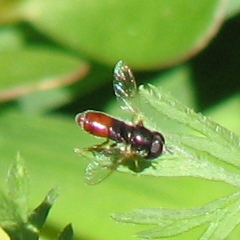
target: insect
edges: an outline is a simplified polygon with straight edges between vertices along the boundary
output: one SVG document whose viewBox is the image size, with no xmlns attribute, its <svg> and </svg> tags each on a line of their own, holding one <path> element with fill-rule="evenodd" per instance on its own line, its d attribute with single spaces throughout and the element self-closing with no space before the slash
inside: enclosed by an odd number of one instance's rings
<svg viewBox="0 0 240 240">
<path fill-rule="evenodd" d="M 152 131 L 145 127 L 144 127 L 138 105 L 138 100 L 136 82 L 131 70 L 123 61 L 119 61 L 115 66 L 113 76 L 114 74 L 113 86 L 114 92 L 117 98 L 121 103 L 121 108 L 126 111 L 130 111 L 136 119 L 136 123 L 130 124 L 104 113 L 92 110 L 85 111 L 76 115 L 75 119 L 78 125 L 84 130 L 95 136 L 106 138 L 106 141 L 99 145 L 95 145 L 82 150 L 76 148 L 75 152 L 82 153 L 85 151 L 91 152 L 94 156 L 95 160 L 89 163 L 86 169 L 86 180 L 89 185 L 97 184 L 103 180 L 115 170 L 120 165 L 122 165 L 131 161 L 135 163 L 136 171 L 140 170 L 138 165 L 139 161 L 146 162 L 149 160 L 159 157 L 164 151 L 165 140 L 162 134 L 156 131 Z M 112 144 L 108 145 L 111 139 Z"/>
</svg>

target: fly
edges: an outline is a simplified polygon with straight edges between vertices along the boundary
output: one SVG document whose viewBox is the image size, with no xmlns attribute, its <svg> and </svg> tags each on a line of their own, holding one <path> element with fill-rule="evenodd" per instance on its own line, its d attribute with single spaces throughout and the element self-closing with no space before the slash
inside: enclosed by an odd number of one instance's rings
<svg viewBox="0 0 240 240">
<path fill-rule="evenodd" d="M 113 76 L 114 76 L 113 85 L 114 92 L 117 98 L 121 103 L 121 108 L 125 111 L 130 111 L 137 119 L 136 123 L 130 124 L 111 116 L 105 113 L 93 110 L 88 110 L 76 115 L 75 119 L 78 125 L 84 130 L 95 136 L 102 137 L 106 139 L 102 144 L 92 146 L 82 150 L 77 148 L 75 151 L 79 153 L 83 153 L 86 151 L 91 152 L 95 158 L 86 168 L 86 182 L 90 185 L 96 184 L 104 180 L 108 176 L 119 166 L 131 161 L 138 167 L 138 162 L 144 160 L 152 160 L 162 155 L 164 151 L 165 141 L 164 136 L 159 132 L 150 130 L 144 126 L 139 109 L 136 81 L 131 70 L 123 61 L 119 61 L 115 66 Z M 110 139 L 113 144 L 108 144 Z"/>
</svg>

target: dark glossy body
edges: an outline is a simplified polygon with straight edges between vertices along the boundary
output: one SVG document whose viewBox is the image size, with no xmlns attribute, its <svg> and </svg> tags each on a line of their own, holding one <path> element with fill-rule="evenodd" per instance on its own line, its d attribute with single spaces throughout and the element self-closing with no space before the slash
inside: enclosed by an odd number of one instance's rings
<svg viewBox="0 0 240 240">
<path fill-rule="evenodd" d="M 120 120 L 114 118 L 108 115 L 101 112 L 89 110 L 82 113 L 79 113 L 76 117 L 76 122 L 86 131 L 96 136 L 103 137 L 110 139 L 118 143 L 124 143 L 130 147 L 131 151 L 146 159 L 152 159 L 156 158 L 162 154 L 164 146 L 165 140 L 162 134 L 158 132 L 152 131 L 146 128 L 141 124 L 134 125 L 130 125 Z"/>
</svg>

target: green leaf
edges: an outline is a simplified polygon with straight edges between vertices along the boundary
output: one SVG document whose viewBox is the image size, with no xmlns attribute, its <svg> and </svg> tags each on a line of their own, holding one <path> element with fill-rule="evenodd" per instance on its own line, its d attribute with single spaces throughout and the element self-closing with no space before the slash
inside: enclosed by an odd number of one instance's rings
<svg viewBox="0 0 240 240">
<path fill-rule="evenodd" d="M 58 189 L 52 189 L 47 195 L 43 202 L 28 215 L 28 208 L 27 204 L 28 196 L 28 178 L 26 172 L 25 164 L 23 160 L 20 156 L 20 154 L 18 154 L 16 161 L 13 163 L 8 172 L 7 182 L 8 184 L 8 193 L 6 194 L 0 191 L 0 224 L 3 229 L 8 233 L 12 240 L 19 240 L 23 239 L 34 240 L 39 240 L 39 233 L 42 229 L 48 215 L 50 209 L 55 202 L 58 195 Z M 70 225 L 60 234 L 67 237 L 73 236 L 73 231 Z M 7 239 L 5 235 L 0 231 L 1 238 Z M 64 239 L 72 239 L 70 238 L 61 238 Z"/>
<path fill-rule="evenodd" d="M 175 1 L 166 0 L 162 1 L 141 1 L 137 0 L 131 1 L 98 1 L 94 2 L 88 1 L 79 1 L 73 0 L 70 5 L 64 1 L 55 0 L 53 1 L 29 1 L 22 10 L 25 14 L 26 18 L 38 29 L 57 41 L 62 43 L 93 59 L 113 65 L 118 59 L 123 59 L 130 64 L 133 68 L 144 69 L 154 69 L 168 65 L 174 64 L 179 61 L 188 58 L 204 47 L 210 39 L 217 31 L 224 16 L 225 1 L 221 0 Z M 197 19 L 196 16 L 202 16 Z M 31 14 L 34 10 L 35 14 Z"/>
<path fill-rule="evenodd" d="M 224 126 L 236 133 L 240 133 L 240 125 L 238 120 L 240 119 L 240 112 L 239 108 L 240 102 L 240 94 L 238 93 L 226 99 L 217 105 L 207 110 L 206 113 L 208 115 L 213 119 L 217 119 L 220 124 L 224 124 Z"/>
<path fill-rule="evenodd" d="M 222 166 L 222 162 L 238 168 L 240 167 L 239 158 L 239 148 L 240 138 L 233 133 L 215 123 L 208 118 L 200 114 L 195 113 L 194 111 L 186 107 L 169 94 L 164 93 L 161 89 L 157 89 L 150 85 L 148 89 L 140 88 L 140 93 L 146 102 L 157 111 L 165 116 L 169 119 L 194 130 L 196 136 L 179 133 L 168 133 L 164 134 L 167 140 L 166 154 L 152 163 L 152 167 L 146 169 L 140 174 L 158 177 L 163 176 L 185 176 L 198 177 L 216 181 L 223 181 L 234 186 L 240 186 L 240 176 L 227 168 Z M 125 172 L 130 170 L 119 166 L 118 170 Z"/>
<path fill-rule="evenodd" d="M 224 198 L 219 199 L 199 208 L 191 209 L 180 209 L 176 210 L 159 208 L 155 209 L 138 209 L 131 213 L 121 213 L 112 215 L 113 219 L 121 222 L 150 225 L 158 225 L 153 229 L 138 233 L 137 236 L 141 238 L 157 238 L 168 237 L 180 234 L 190 230 L 191 229 L 199 226 L 205 224 L 209 225 L 205 232 L 204 232 L 200 238 L 202 240 L 212 240 L 225 239 L 230 233 L 239 223 L 239 211 L 238 207 L 240 202 L 239 200 L 240 192 L 237 192 Z"/>
<path fill-rule="evenodd" d="M 9 170 L 7 179 L 8 187 L 8 192 L 6 195 L 1 192 L 1 215 L 0 224 L 13 240 L 23 239 L 36 240 L 38 239 L 38 232 L 28 224 L 27 220 L 28 214 L 27 198 L 28 194 L 28 178 L 26 173 L 26 169 L 24 163 L 19 154 L 18 155 L 16 161 L 12 165 Z"/>
<path fill-rule="evenodd" d="M 229 195 L 236 189 L 226 184 L 209 181 L 205 181 L 193 178 L 166 178 L 162 177 L 158 178 L 131 175 L 114 172 L 110 177 L 100 184 L 94 187 L 87 186 L 84 181 L 84 170 L 88 164 L 89 160 L 75 154 L 73 150 L 76 147 L 82 148 L 94 145 L 103 141 L 102 139 L 98 139 L 80 129 L 74 122 L 74 116 L 68 117 L 64 117 L 60 115 L 44 116 L 34 116 L 5 110 L 1 116 L 0 121 L 0 151 L 3 157 L 1 161 L 0 176 L 2 182 L 4 182 L 3 176 L 12 160 L 12 156 L 20 149 L 24 156 L 31 178 L 31 189 L 29 201 L 31 205 L 35 206 L 49 188 L 49 186 L 61 186 L 61 197 L 58 204 L 54 209 L 52 213 L 51 219 L 47 224 L 47 229 L 56 236 L 67 221 L 74 224 L 74 234 L 76 239 L 87 238 L 98 239 L 100 235 L 104 239 L 134 239 L 133 234 L 137 231 L 143 231 L 142 226 L 137 226 L 131 225 L 127 227 L 123 225 L 117 224 L 109 218 L 109 214 L 113 212 L 120 212 L 126 209 L 142 208 L 144 206 L 166 206 L 170 207 L 197 206 L 218 198 L 224 195 Z M 172 165 L 178 162 L 177 158 L 176 160 L 172 161 Z M 190 235 L 192 239 L 196 239 L 196 236 Z M 166 154 L 156 162 L 161 162 L 161 160 Z M 160 118 L 154 118 L 157 122 Z M 106 229 L 111 229 L 111 231 L 106 231 Z M 239 236 L 237 231 L 235 236 Z M 206 195 L 206 188 L 208 191 Z"/>
<path fill-rule="evenodd" d="M 240 167 L 239 163 L 240 149 L 240 137 L 204 116 L 196 113 L 192 110 L 186 107 L 167 93 L 150 85 L 148 89 L 140 88 L 140 93 L 149 106 L 172 121 L 174 121 L 193 130 L 192 135 L 188 135 L 180 133 L 166 133 L 165 136 L 168 141 L 165 155 L 153 162 L 151 167 L 145 169 L 139 175 L 146 175 L 158 177 L 165 176 L 197 177 L 215 181 L 222 181 L 240 188 L 240 176 L 238 172 Z M 137 235 L 142 238 L 156 238 L 167 237 L 177 235 L 204 224 L 209 224 L 209 226 L 200 239 L 225 239 L 240 222 L 239 219 L 239 196 L 240 192 L 236 192 L 228 197 L 219 199 L 200 208 L 179 210 L 161 209 L 141 209 L 135 212 L 128 214 L 116 214 L 112 217 L 118 221 L 150 225 L 154 224 L 159 226 L 156 228 L 142 232 Z M 121 166 L 117 170 L 129 172 Z"/>
<path fill-rule="evenodd" d="M 12 200 L 16 208 L 14 211 L 17 212 L 19 217 L 23 222 L 27 220 L 28 211 L 27 202 L 29 185 L 29 181 L 27 173 L 24 162 L 20 155 L 18 153 L 16 161 L 14 162 L 9 170 L 7 179 L 8 187 L 8 198 Z"/>
<path fill-rule="evenodd" d="M 34 47 L 26 49 L 20 49 L 13 51 L 5 51 L 1 53 L 0 58 L 1 78 L 0 97 L 0 101 L 4 101 L 24 95 L 31 92 L 45 90 L 63 86 L 64 85 L 72 84 L 85 75 L 88 71 L 88 66 L 84 63 L 70 55 L 55 50 L 51 50 L 44 48 L 32 48 Z"/>
<path fill-rule="evenodd" d="M 7 182 L 8 186 L 7 191 L 7 195 L 2 192 L 0 194 L 0 222 L 1 226 L 8 230 L 15 229 L 17 225 L 21 226 L 27 219 L 28 211 L 27 203 L 28 189 L 28 178 L 23 160 L 18 153 L 17 160 L 13 163 L 8 172 Z"/>
<path fill-rule="evenodd" d="M 164 93 L 161 89 L 157 89 L 150 85 L 149 84 L 149 89 L 144 90 L 143 87 L 140 87 L 140 93 L 144 98 L 147 103 L 152 107 L 159 112 L 163 113 L 166 117 L 188 127 L 206 137 L 213 139 L 218 142 L 222 142 L 222 139 L 218 139 L 220 135 L 224 140 L 224 144 L 229 144 L 229 142 L 235 146 L 239 146 L 239 137 L 235 135 L 231 132 L 215 123 L 205 116 L 195 113 L 193 110 L 186 107 L 178 101 L 173 98 L 170 94 Z"/>
<path fill-rule="evenodd" d="M 210 154 L 216 157 L 219 157 L 226 162 L 234 165 L 240 167 L 238 154 L 239 152 L 240 137 L 216 123 L 211 120 L 205 116 L 195 113 L 193 110 L 186 107 L 178 101 L 176 100 L 169 94 L 164 93 L 161 89 L 157 89 L 152 86 L 150 86 L 149 90 L 143 90 L 142 87 L 140 93 L 144 98 L 147 103 L 157 111 L 163 114 L 168 118 L 195 131 L 197 133 L 201 134 L 203 138 L 197 138 L 193 137 L 193 143 L 187 138 L 184 142 L 184 137 L 183 139 L 183 143 L 187 145 L 192 147 L 194 146 L 197 150 L 206 151 Z M 182 140 L 181 138 L 177 138 L 173 134 L 171 140 L 177 142 L 181 142 Z M 207 143 L 213 146 L 213 149 L 207 147 Z M 213 145 L 218 145 L 218 149 Z M 194 144 L 194 140 L 196 141 Z"/>
<path fill-rule="evenodd" d="M 58 196 L 58 190 L 56 189 L 52 189 L 47 195 L 42 203 L 29 214 L 28 220 L 29 224 L 33 226 L 39 231 L 41 230 L 45 222 L 49 212 L 51 208 L 55 202 Z"/>
<path fill-rule="evenodd" d="M 18 214 L 18 211 L 16 211 L 16 207 L 13 201 L 9 200 L 6 196 L 6 195 L 1 192 L 0 195 L 0 221 L 1 227 L 10 226 L 14 226 L 16 221 L 19 222 L 21 222 L 21 220 Z"/>
<path fill-rule="evenodd" d="M 58 240 L 72 240 L 73 238 L 73 230 L 71 224 L 70 224 L 66 226 L 60 234 L 58 238 Z"/>
</svg>

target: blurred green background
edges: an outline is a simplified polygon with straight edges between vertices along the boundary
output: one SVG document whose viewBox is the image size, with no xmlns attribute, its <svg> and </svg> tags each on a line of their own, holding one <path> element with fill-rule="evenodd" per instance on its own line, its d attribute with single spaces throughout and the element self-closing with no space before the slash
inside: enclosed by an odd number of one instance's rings
<svg viewBox="0 0 240 240">
<path fill-rule="evenodd" d="M 121 58 L 131 67 L 139 84 L 151 83 L 168 91 L 188 106 L 211 117 L 217 122 L 234 132 L 240 135 L 240 26 L 240 1 L 210 0 L 185 1 L 175 0 L 126 0 L 118 1 L 114 0 L 94 1 L 72 0 L 68 1 L 58 0 L 1 0 L 0 5 L 0 140 L 1 165 L 0 169 L 1 189 L 5 188 L 4 180 L 9 166 L 14 160 L 19 150 L 26 163 L 30 177 L 30 185 L 29 204 L 31 208 L 37 205 L 52 187 L 59 186 L 61 194 L 50 215 L 44 231 L 44 239 L 52 239 L 69 221 L 74 225 L 75 239 L 96 240 L 117 239 L 135 239 L 133 234 L 147 228 L 143 226 L 126 225 L 114 222 L 109 215 L 114 212 L 126 212 L 136 208 L 159 207 L 182 208 L 198 207 L 217 198 L 231 193 L 236 189 L 223 183 L 211 182 L 190 178 L 164 178 L 160 179 L 130 176 L 116 172 L 105 181 L 91 188 L 84 183 L 84 170 L 88 162 L 72 152 L 74 148 L 90 146 L 102 141 L 82 131 L 73 121 L 76 113 L 89 109 L 101 110 L 131 120 L 131 115 L 124 116 L 115 99 L 112 88 L 112 70 L 115 63 Z M 173 132 L 181 130 L 155 115 L 148 112 L 162 132 Z M 173 239 L 196 239 L 204 228 L 199 228 Z M 236 239 L 240 231 L 236 228 L 231 239 Z"/>
</svg>

